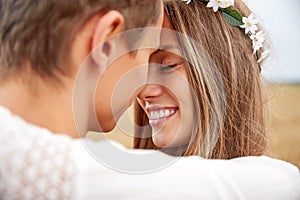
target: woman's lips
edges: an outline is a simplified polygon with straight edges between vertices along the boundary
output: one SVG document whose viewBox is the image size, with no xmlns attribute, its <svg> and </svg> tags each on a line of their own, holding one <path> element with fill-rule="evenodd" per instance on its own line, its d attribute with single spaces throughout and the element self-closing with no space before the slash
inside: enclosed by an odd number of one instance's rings
<svg viewBox="0 0 300 200">
<path fill-rule="evenodd" d="M 148 109 L 149 123 L 152 127 L 155 126 L 160 126 L 164 124 L 165 122 L 166 121 L 176 114 L 178 110 L 178 107 L 159 107 L 161 108 L 155 107 L 157 108 L 152 108 Z"/>
</svg>

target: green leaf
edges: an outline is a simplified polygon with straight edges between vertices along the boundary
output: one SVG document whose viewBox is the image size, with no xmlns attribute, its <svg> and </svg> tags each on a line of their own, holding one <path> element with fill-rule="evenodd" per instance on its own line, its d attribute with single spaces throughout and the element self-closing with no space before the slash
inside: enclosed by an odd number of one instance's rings
<svg viewBox="0 0 300 200">
<path fill-rule="evenodd" d="M 230 25 L 235 26 L 239 26 L 243 25 L 242 19 L 243 17 L 237 10 L 229 9 L 221 9 L 222 12 L 225 19 Z"/>
</svg>

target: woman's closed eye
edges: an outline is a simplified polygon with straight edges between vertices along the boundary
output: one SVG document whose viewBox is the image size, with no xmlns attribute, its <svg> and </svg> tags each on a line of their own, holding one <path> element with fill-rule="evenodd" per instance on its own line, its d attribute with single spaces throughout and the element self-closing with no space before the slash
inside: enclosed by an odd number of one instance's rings
<svg viewBox="0 0 300 200">
<path fill-rule="evenodd" d="M 169 64 L 162 64 L 160 68 L 160 72 L 170 72 L 174 71 L 184 63 L 182 62 L 177 62 L 179 63 Z"/>
<path fill-rule="evenodd" d="M 184 61 L 180 54 L 176 54 L 169 51 L 163 50 L 158 50 L 158 51 L 151 55 L 150 62 L 159 64 L 159 65 L 156 72 L 159 73 L 164 74 L 168 74 L 173 72 L 184 66 Z M 172 51 L 177 52 L 178 52 L 177 48 L 173 48 Z"/>
</svg>

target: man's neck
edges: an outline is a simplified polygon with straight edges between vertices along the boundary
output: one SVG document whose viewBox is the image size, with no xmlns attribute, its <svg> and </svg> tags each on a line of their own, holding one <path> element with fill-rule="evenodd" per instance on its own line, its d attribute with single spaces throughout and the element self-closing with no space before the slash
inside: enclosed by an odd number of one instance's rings
<svg viewBox="0 0 300 200">
<path fill-rule="evenodd" d="M 66 134 L 72 137 L 78 138 L 78 136 L 73 118 L 72 109 L 72 88 L 67 88 L 72 86 L 72 84 L 61 86 L 60 88 L 56 87 L 56 88 L 49 86 L 40 80 L 35 83 L 34 88 L 32 88 L 24 83 L 11 81 L 6 83 L 5 85 L 0 85 L 0 105 L 1 105 L 9 109 L 12 113 L 21 117 L 26 121 L 35 125 L 48 129 L 54 133 Z"/>
</svg>

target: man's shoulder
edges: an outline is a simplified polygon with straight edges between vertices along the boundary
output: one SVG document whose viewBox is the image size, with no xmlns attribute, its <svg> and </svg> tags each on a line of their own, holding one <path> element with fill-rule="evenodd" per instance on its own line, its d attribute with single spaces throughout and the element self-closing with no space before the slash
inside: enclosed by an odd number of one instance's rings
<svg viewBox="0 0 300 200">
<path fill-rule="evenodd" d="M 42 141 L 48 142 L 48 143 L 52 141 L 54 143 L 61 141 L 68 141 L 72 139 L 66 135 L 60 135 L 52 133 L 51 131 L 47 129 L 30 123 L 26 121 L 19 116 L 13 114 L 7 108 L 0 106 L 0 133 L 1 137 L 0 138 L 1 144 L 5 144 L 6 146 L 10 144 L 19 147 L 18 142 L 23 144 L 28 143 L 37 142 L 42 144 Z"/>
<path fill-rule="evenodd" d="M 19 116 L 15 115 L 8 110 L 7 108 L 3 107 L 0 106 L 0 130 L 2 138 L 7 134 L 11 137 L 13 137 L 22 136 L 24 140 L 25 139 L 31 136 L 33 136 L 39 133 L 49 134 L 51 133 L 47 130 L 29 123 L 27 122 Z"/>
</svg>

